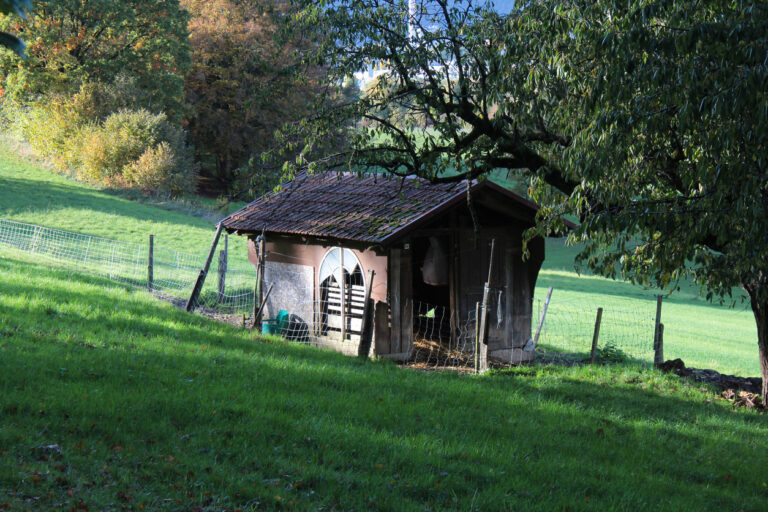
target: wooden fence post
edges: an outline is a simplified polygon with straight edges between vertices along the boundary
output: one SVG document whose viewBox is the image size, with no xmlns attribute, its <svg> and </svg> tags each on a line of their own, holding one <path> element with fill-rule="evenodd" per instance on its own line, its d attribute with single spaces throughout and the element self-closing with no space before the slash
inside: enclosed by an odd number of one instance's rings
<svg viewBox="0 0 768 512">
<path fill-rule="evenodd" d="M 228 264 L 228 234 L 224 233 L 224 249 L 220 252 L 219 257 L 218 278 L 219 276 L 218 285 L 218 302 L 220 303 L 224 302 L 225 294 L 225 283 Z"/>
<path fill-rule="evenodd" d="M 594 364 L 596 359 L 596 352 L 598 344 L 599 333 L 600 329 L 602 313 L 603 313 L 603 308 L 599 307 L 597 311 L 594 330 L 591 351 L 591 359 L 590 357 L 591 364 Z"/>
<path fill-rule="evenodd" d="M 186 305 L 186 311 L 191 312 L 196 306 L 197 301 L 203 286 L 214 255 L 216 246 L 220 237 L 223 228 L 223 224 L 219 223 L 205 263 L 198 276 Z"/>
<path fill-rule="evenodd" d="M 544 324 L 553 289 L 551 285 L 548 290 L 547 294 L 537 328 L 536 332 L 534 336 L 533 340 L 534 352 L 537 345 L 540 335 L 542 329 Z"/>
<path fill-rule="evenodd" d="M 484 287 L 482 304 L 480 314 L 479 341 L 480 359 L 479 364 L 481 371 L 486 370 L 488 365 L 487 360 L 487 339 L 488 325 L 487 320 L 488 304 L 492 274 L 495 243 L 495 239 L 491 239 L 491 245 L 488 278 Z"/>
<path fill-rule="evenodd" d="M 659 334 L 660 330 L 661 318 L 662 303 L 663 297 L 659 294 L 657 297 L 657 304 L 655 321 L 654 334 L 654 341 L 653 345 L 654 351 L 654 365 L 659 366 L 663 361 L 663 353 L 660 349 Z"/>
<path fill-rule="evenodd" d="M 148 261 L 148 272 L 147 287 L 149 291 L 153 291 L 154 275 L 154 235 L 150 233 L 149 238 Z"/>
<path fill-rule="evenodd" d="M 254 313 L 254 322 L 252 326 L 252 330 L 257 325 L 256 320 L 258 319 L 260 324 L 261 314 L 262 316 L 264 306 L 266 303 L 272 290 L 274 283 L 271 283 L 266 293 L 262 302 Z"/>
<path fill-rule="evenodd" d="M 254 298 L 253 323 L 252 329 L 261 325 L 261 317 L 266 300 L 262 298 L 263 294 L 263 286 L 265 267 L 265 243 L 264 234 L 257 238 L 258 245 L 257 248 L 257 277 L 255 285 Z"/>
<path fill-rule="evenodd" d="M 657 341 L 657 347 L 656 347 L 654 360 L 656 365 L 660 365 L 664 362 L 663 347 L 663 342 L 664 324 L 660 323 L 658 328 Z"/>
<path fill-rule="evenodd" d="M 358 356 L 362 358 L 367 358 L 370 350 L 372 340 L 373 328 L 373 301 L 371 298 L 371 291 L 375 273 L 373 270 L 368 270 L 368 281 L 366 285 L 364 300 L 364 304 L 360 343 L 358 349 Z"/>
</svg>

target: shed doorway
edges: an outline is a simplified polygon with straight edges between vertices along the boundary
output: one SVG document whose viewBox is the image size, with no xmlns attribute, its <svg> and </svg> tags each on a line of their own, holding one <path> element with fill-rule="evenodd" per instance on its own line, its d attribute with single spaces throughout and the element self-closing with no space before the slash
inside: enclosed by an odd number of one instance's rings
<svg viewBox="0 0 768 512">
<path fill-rule="evenodd" d="M 412 286 L 413 308 L 413 334 L 415 343 L 438 344 L 449 345 L 453 337 L 454 314 L 451 297 L 453 281 L 451 277 L 453 270 L 451 236 L 424 236 L 412 239 Z"/>
<path fill-rule="evenodd" d="M 336 247 L 329 249 L 324 257 L 318 273 L 319 301 L 319 325 L 321 335 L 338 338 L 342 341 L 359 341 L 361 333 L 365 291 L 365 278 L 360 262 L 352 250 Z"/>
</svg>

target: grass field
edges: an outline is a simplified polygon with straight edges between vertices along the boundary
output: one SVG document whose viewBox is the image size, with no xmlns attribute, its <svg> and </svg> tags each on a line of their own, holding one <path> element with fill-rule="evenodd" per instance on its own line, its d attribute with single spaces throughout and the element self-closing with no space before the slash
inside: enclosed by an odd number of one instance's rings
<svg viewBox="0 0 768 512">
<path fill-rule="evenodd" d="M 174 246 L 177 250 L 195 253 L 207 249 L 211 242 L 215 229 L 212 212 L 205 218 L 128 199 L 124 194 L 96 189 L 55 173 L 17 157 L 7 148 L 0 147 L 0 217 L 12 220 L 121 240 L 137 242 L 145 242 L 149 234 L 154 234 L 158 242 Z M 236 250 L 239 244 L 246 245 L 241 239 L 234 237 L 231 242 Z M 212 200 L 200 200 L 207 205 Z"/>
<path fill-rule="evenodd" d="M 707 302 L 696 289 L 683 283 L 681 289 L 664 298 L 661 321 L 665 324 L 664 337 L 665 359 L 682 358 L 687 365 L 747 376 L 759 376 L 756 324 L 747 303 L 738 302 L 735 307 L 722 306 Z M 576 324 L 580 330 L 578 339 L 586 352 L 591 341 L 595 312 L 598 306 L 604 308 L 603 322 L 610 327 L 601 329 L 601 340 L 610 341 L 612 333 L 621 340 L 624 334 L 622 325 L 609 324 L 613 309 L 644 315 L 645 340 L 633 340 L 624 348 L 628 354 L 640 357 L 647 361 L 652 360 L 653 319 L 655 314 L 657 290 L 650 290 L 622 281 L 615 281 L 591 275 L 578 275 L 572 270 L 576 249 L 564 246 L 562 240 L 548 240 L 547 258 L 537 283 L 536 297 L 540 299 L 546 295 L 547 287 L 553 286 L 552 307 L 554 314 L 548 321 L 558 323 L 557 306 L 563 303 L 566 308 L 580 308 L 587 313 Z M 569 326 L 551 325 L 553 329 L 567 330 Z M 636 330 L 637 326 L 629 325 L 626 330 Z M 573 315 L 562 315 L 563 319 L 570 320 Z"/>
<path fill-rule="evenodd" d="M 768 416 L 736 410 L 705 389 L 642 366 L 524 367 L 509 373 L 475 376 L 402 370 L 392 363 L 363 361 L 304 346 L 253 340 L 248 332 L 187 314 L 113 282 L 5 255 L 0 266 L 0 510 L 465 510 L 764 510 L 768 492 L 765 469 Z"/>
<path fill-rule="evenodd" d="M 21 160 L 6 149 L 0 147 L 0 217 L 62 229 L 144 243 L 150 233 L 156 234 L 157 246 L 200 254 L 206 251 L 213 234 L 213 224 L 211 220 L 130 200 L 119 194 L 96 190 Z M 564 247 L 560 240 L 549 240 L 545 264 L 537 284 L 536 299 L 542 301 L 548 286 L 555 287 L 546 329 L 563 334 L 569 342 L 559 348 L 579 352 L 589 351 L 596 307 L 605 308 L 601 340 L 605 343 L 613 342 L 628 354 L 646 361 L 652 358 L 652 325 L 657 291 L 649 290 L 620 281 L 613 281 L 593 276 L 579 276 L 572 270 L 576 249 Z M 742 304 L 729 308 L 707 303 L 690 287 L 684 287 L 665 299 L 662 317 L 665 327 L 665 358 L 681 357 L 688 365 L 748 376 L 759 375 L 755 324 L 750 311 Z M 230 237 L 232 267 L 240 264 L 247 267 L 245 241 L 240 237 Z M 613 317 L 615 308 L 644 316 L 643 327 Z"/>
</svg>

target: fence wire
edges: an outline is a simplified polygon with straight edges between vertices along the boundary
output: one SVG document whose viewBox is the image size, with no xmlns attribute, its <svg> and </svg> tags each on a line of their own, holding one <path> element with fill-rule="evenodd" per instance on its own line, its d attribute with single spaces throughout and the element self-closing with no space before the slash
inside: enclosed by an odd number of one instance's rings
<svg viewBox="0 0 768 512">
<path fill-rule="evenodd" d="M 475 340 L 476 319 L 474 311 L 469 312 L 468 318 L 462 319 L 455 313 L 451 315 L 450 308 L 418 301 L 409 301 L 406 307 L 412 307 L 413 325 L 413 353 L 408 363 L 417 367 L 430 368 L 459 368 L 468 369 L 474 367 Z"/>
<path fill-rule="evenodd" d="M 149 243 L 126 242 L 0 219 L 0 246 L 82 271 L 90 272 L 127 285 L 146 289 L 180 306 L 185 305 L 208 254 L 188 254 L 163 246 L 162 239 L 154 238 L 152 282 L 149 277 Z M 269 299 L 263 314 L 267 332 L 301 343 L 331 348 L 349 354 L 357 354 L 361 328 L 364 288 L 362 274 L 350 274 L 337 268 L 330 273 L 334 278 L 314 289 L 314 284 L 287 297 Z M 471 368 L 474 364 L 475 313 L 471 310 L 467 318 L 452 317 L 448 307 L 408 299 L 405 305 L 410 309 L 413 325 L 412 351 L 409 364 L 426 368 Z M 256 270 L 244 257 L 235 258 L 219 249 L 214 258 L 196 306 L 207 313 L 227 315 L 251 316 L 254 306 Z M 536 349 L 538 353 L 568 354 L 577 358 L 586 358 L 591 348 L 597 305 L 554 300 L 550 303 Z M 616 302 L 604 304 L 599 339 L 599 348 L 610 346 L 642 361 L 652 361 L 655 303 L 648 301 L 647 307 Z M 272 283 L 282 290 L 287 282 L 307 282 L 307 276 L 283 274 L 279 280 L 264 279 L 264 290 Z M 534 302 L 531 333 L 535 332 L 544 302 L 538 299 Z M 344 275 L 346 295 L 343 300 L 338 282 Z M 489 306 L 489 322 L 498 307 Z M 342 302 L 346 307 L 341 315 Z"/>
<path fill-rule="evenodd" d="M 162 240 L 154 236 L 152 278 L 150 282 L 149 261 L 149 242 L 141 244 L 70 232 L 35 225 L 0 219 L 0 246 L 8 248 L 69 267 L 103 276 L 109 279 L 132 286 L 148 289 L 153 293 L 178 305 L 185 304 L 190 295 L 195 282 L 205 262 L 207 254 L 198 255 L 180 252 L 162 245 Z M 210 312 L 225 314 L 249 314 L 253 311 L 254 297 L 255 269 L 244 259 L 232 258 L 230 254 L 218 252 L 214 258 L 196 306 Z"/>
<path fill-rule="evenodd" d="M 590 354 L 598 306 L 603 308 L 598 341 L 598 348 L 603 349 L 609 346 L 622 351 L 628 356 L 647 362 L 653 360 L 653 336 L 655 324 L 655 301 L 649 301 L 645 307 L 637 304 L 630 305 L 619 302 L 596 305 L 563 301 L 553 299 L 549 305 L 537 347 L 537 352 L 551 352 L 571 355 L 577 357 L 585 357 Z M 532 330 L 535 331 L 543 306 L 543 301 L 537 300 L 535 304 Z"/>
</svg>

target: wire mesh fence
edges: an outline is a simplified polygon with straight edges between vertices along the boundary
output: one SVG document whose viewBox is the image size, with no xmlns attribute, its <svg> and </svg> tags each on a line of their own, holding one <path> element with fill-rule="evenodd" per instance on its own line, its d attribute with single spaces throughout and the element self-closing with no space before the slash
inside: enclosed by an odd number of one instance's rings
<svg viewBox="0 0 768 512">
<path fill-rule="evenodd" d="M 567 354 L 575 358 L 585 358 L 590 355 L 598 306 L 603 308 L 599 330 L 598 347 L 602 349 L 609 346 L 621 350 L 626 356 L 647 362 L 653 360 L 653 348 L 655 321 L 655 303 L 647 300 L 647 305 L 640 303 L 627 304 L 619 302 L 600 304 L 594 304 L 559 301 L 555 298 L 550 302 L 537 345 L 537 352 Z M 535 330 L 544 305 L 543 301 L 537 300 L 534 308 L 533 329 Z"/>
<path fill-rule="evenodd" d="M 208 255 L 184 253 L 165 246 L 155 237 L 153 244 L 121 241 L 0 219 L 0 246 L 80 270 L 100 275 L 127 285 L 144 288 L 180 306 L 185 305 Z M 263 283 L 264 290 L 279 283 L 278 292 L 267 302 L 263 315 L 265 333 L 278 335 L 297 342 L 327 347 L 349 354 L 357 354 L 362 329 L 365 279 L 359 267 L 343 270 L 339 267 L 329 271 L 327 278 L 315 287 L 313 276 L 266 276 Z M 453 315 L 448 307 L 409 299 L 405 304 L 413 320 L 410 365 L 427 368 L 472 368 L 474 364 L 476 319 L 474 310 L 465 319 Z M 196 304 L 204 312 L 225 315 L 250 316 L 254 309 L 256 270 L 244 257 L 234 258 L 223 248 L 212 260 L 208 275 Z M 555 299 L 549 305 L 536 348 L 538 354 L 566 354 L 578 360 L 588 357 L 591 349 L 597 305 L 564 301 Z M 625 304 L 617 301 L 604 304 L 599 339 L 600 348 L 611 346 L 641 361 L 653 360 L 654 302 Z M 539 299 L 534 303 L 531 332 L 535 332 L 544 303 Z"/>
<path fill-rule="evenodd" d="M 599 306 L 581 302 L 558 301 L 554 299 L 550 303 L 535 348 L 537 358 L 557 361 L 584 362 L 589 360 L 594 336 L 597 308 L 602 307 L 602 313 L 597 348 L 599 352 L 606 353 L 606 347 L 615 356 L 619 350 L 625 356 L 647 363 L 653 362 L 654 348 L 655 302 L 626 304 L 619 302 Z M 465 320 L 452 316 L 448 307 L 413 301 L 413 353 L 408 363 L 415 367 L 469 369 L 474 367 L 476 326 L 475 312 L 471 311 Z M 536 300 L 531 321 L 531 335 L 535 335 L 545 301 Z M 489 364 L 496 367 L 505 366 L 504 362 L 490 358 Z M 489 321 L 493 320 L 493 307 L 489 307 Z M 530 339 L 523 351 L 534 345 Z"/>
<path fill-rule="evenodd" d="M 451 314 L 450 307 L 435 305 L 419 301 L 412 301 L 405 307 L 411 307 L 413 312 L 413 338 L 412 342 L 413 352 L 408 362 L 413 366 L 425 368 L 446 368 L 469 369 L 474 367 L 476 323 L 475 312 L 471 311 L 466 319 L 461 319 L 455 312 Z"/>
<path fill-rule="evenodd" d="M 89 235 L 64 231 L 35 225 L 0 219 L 0 246 L 14 250 L 61 265 L 96 274 L 127 285 L 149 289 L 153 293 L 179 305 L 185 303 L 204 264 L 207 255 L 184 253 L 162 245 L 162 241 L 155 238 L 151 244 L 121 241 Z M 245 258 L 231 258 L 227 251 L 214 258 L 203 288 L 197 302 L 199 308 L 223 314 L 248 314 L 253 311 L 255 271 Z"/>
</svg>

